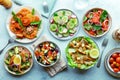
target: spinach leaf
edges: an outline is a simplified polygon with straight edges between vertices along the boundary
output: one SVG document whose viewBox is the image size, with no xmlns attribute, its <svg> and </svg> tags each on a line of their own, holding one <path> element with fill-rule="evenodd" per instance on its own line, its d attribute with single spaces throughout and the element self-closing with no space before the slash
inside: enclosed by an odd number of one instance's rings
<svg viewBox="0 0 120 80">
<path fill-rule="evenodd" d="M 84 27 L 87 31 L 88 30 L 92 29 L 93 26 L 90 24 L 85 24 Z"/>
<path fill-rule="evenodd" d="M 96 30 L 100 30 L 101 28 L 101 26 L 99 25 L 93 25 L 93 29 Z"/>
<path fill-rule="evenodd" d="M 35 13 L 35 9 L 33 7 L 32 11 L 32 15 L 36 14 Z"/>
<path fill-rule="evenodd" d="M 108 14 L 106 10 L 104 10 L 101 15 L 100 18 L 100 22 L 103 22 L 108 16 Z"/>
</svg>

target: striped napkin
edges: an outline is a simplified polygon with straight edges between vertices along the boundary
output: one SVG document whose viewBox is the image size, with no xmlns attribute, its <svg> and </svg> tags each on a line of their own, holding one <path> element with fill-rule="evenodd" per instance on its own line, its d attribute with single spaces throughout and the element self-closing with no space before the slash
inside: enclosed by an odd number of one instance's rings
<svg viewBox="0 0 120 80">
<path fill-rule="evenodd" d="M 54 65 L 50 67 L 45 67 L 44 69 L 51 75 L 49 76 L 53 76 L 67 68 L 67 65 L 64 59 L 61 57 L 59 61 Z M 45 35 L 43 36 L 37 40 L 37 41 L 33 43 L 31 47 L 32 47 L 33 51 L 35 46 L 36 47 L 39 43 L 40 43 L 44 41 L 48 41 L 47 37 Z"/>
</svg>

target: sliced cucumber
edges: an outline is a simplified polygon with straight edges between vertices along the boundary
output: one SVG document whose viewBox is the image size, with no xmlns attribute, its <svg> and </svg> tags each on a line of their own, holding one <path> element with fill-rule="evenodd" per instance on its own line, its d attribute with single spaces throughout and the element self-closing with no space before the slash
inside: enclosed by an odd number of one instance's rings
<svg viewBox="0 0 120 80">
<path fill-rule="evenodd" d="M 67 24 L 67 28 L 69 29 L 73 29 L 75 26 L 70 20 Z"/>
<path fill-rule="evenodd" d="M 68 31 L 70 32 L 68 33 L 71 33 L 73 34 L 77 31 L 73 29 L 72 29 Z"/>
<path fill-rule="evenodd" d="M 19 51 L 18 47 L 13 48 L 15 49 L 15 53 L 18 54 L 19 52 Z"/>
<path fill-rule="evenodd" d="M 70 18 L 70 22 L 74 24 L 76 27 L 78 23 L 78 20 L 75 18 L 71 19 Z"/>
<path fill-rule="evenodd" d="M 63 32 L 64 27 L 60 26 L 59 28 L 58 26 L 58 31 L 61 35 Z"/>
<path fill-rule="evenodd" d="M 57 12 L 58 16 L 63 16 L 64 15 L 63 12 L 65 11 L 59 11 Z"/>
<path fill-rule="evenodd" d="M 67 16 L 71 16 L 72 14 L 72 12 L 68 11 L 66 11 L 65 14 Z"/>
<path fill-rule="evenodd" d="M 60 17 L 58 16 L 54 16 L 53 18 L 56 23 L 58 23 L 60 21 Z"/>
<path fill-rule="evenodd" d="M 63 21 L 62 25 L 63 25 L 68 22 L 68 16 L 63 16 L 62 19 L 62 23 Z"/>
<path fill-rule="evenodd" d="M 63 34 L 64 37 L 68 37 L 69 36 L 69 32 Z"/>
<path fill-rule="evenodd" d="M 50 26 L 50 30 L 54 32 L 57 30 L 57 25 L 55 24 L 51 24 Z"/>
</svg>

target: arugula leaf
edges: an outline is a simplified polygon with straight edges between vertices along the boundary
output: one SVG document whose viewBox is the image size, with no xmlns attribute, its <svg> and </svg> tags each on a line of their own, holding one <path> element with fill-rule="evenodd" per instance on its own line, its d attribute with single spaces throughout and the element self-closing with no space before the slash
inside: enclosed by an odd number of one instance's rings
<svg viewBox="0 0 120 80">
<path fill-rule="evenodd" d="M 40 29 L 41 21 L 33 21 L 35 22 L 31 22 L 30 25 L 38 25 L 39 30 Z"/>
<path fill-rule="evenodd" d="M 93 26 L 90 24 L 85 24 L 84 27 L 87 31 L 88 30 L 92 29 Z"/>
<path fill-rule="evenodd" d="M 32 15 L 36 14 L 35 13 L 35 9 L 33 7 L 32 11 Z"/>
<path fill-rule="evenodd" d="M 108 16 L 108 14 L 106 10 L 104 10 L 101 15 L 100 18 L 100 22 L 103 22 Z"/>
<path fill-rule="evenodd" d="M 102 27 L 99 25 L 93 25 L 93 29 L 96 30 L 100 30 Z"/>
</svg>

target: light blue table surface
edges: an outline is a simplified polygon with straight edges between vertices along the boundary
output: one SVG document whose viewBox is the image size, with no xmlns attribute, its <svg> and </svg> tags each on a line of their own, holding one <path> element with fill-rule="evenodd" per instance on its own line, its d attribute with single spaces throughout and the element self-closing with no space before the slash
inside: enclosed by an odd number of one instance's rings
<svg viewBox="0 0 120 80">
<path fill-rule="evenodd" d="M 84 10 L 76 10 L 74 6 L 74 0 L 58 0 L 52 12 L 56 11 L 57 10 L 62 8 L 66 8 L 71 10 L 75 12 L 79 18 L 80 25 L 79 23 L 79 25 L 80 29 L 78 33 L 78 34 L 74 37 L 83 35 L 85 36 L 89 36 L 82 30 L 81 25 L 83 16 L 86 12 L 88 10 L 95 7 L 98 7 L 106 9 L 110 14 L 112 18 L 112 26 L 110 30 L 106 35 L 100 38 L 93 38 L 98 45 L 101 50 L 101 44 L 103 40 L 104 37 L 110 38 L 109 39 L 109 43 L 104 52 L 103 56 L 102 57 L 102 61 L 101 66 L 102 67 L 98 68 L 96 66 L 86 71 L 81 71 L 77 69 L 72 69 L 72 68 L 68 66 L 68 69 L 59 73 L 53 77 L 49 76 L 49 74 L 40 66 L 34 60 L 34 64 L 33 68 L 29 72 L 24 75 L 20 76 L 14 76 L 8 73 L 5 69 L 3 64 L 3 60 L 5 52 L 8 49 L 6 48 L 0 56 L 0 80 L 120 80 L 120 79 L 115 78 L 109 75 L 105 69 L 104 64 L 104 59 L 107 52 L 112 49 L 116 47 L 120 47 L 112 38 L 112 34 L 113 30 L 114 30 L 120 27 L 120 0 L 99 0 L 95 3 L 93 3 L 89 2 L 88 8 L 87 6 Z M 10 38 L 8 33 L 6 29 L 6 20 L 8 16 L 12 10 L 13 9 L 18 5 L 13 4 L 12 8 L 7 10 L 7 9 L 3 8 L 5 7 L 0 6 L 0 49 L 2 49 L 6 44 L 8 39 Z M 60 41 L 54 38 L 49 32 L 47 28 L 49 25 L 48 19 L 45 19 L 43 16 L 43 25 L 44 29 L 42 35 L 41 33 L 40 37 L 46 34 L 48 38 L 49 39 L 54 42 L 58 44 L 62 52 L 62 58 L 63 56 L 66 62 L 67 62 L 65 55 L 65 48 L 68 43 L 71 40 L 65 41 Z M 41 12 L 40 6 L 38 2 L 42 0 L 24 0 L 24 2 L 29 2 L 27 5 L 34 7 Z M 21 44 L 29 47 L 32 43 L 28 44 Z M 9 47 L 14 44 L 12 44 L 7 47 Z M 13 43 L 16 44 L 20 44 L 18 43 Z M 31 2 L 28 1 L 33 1 Z"/>
</svg>

